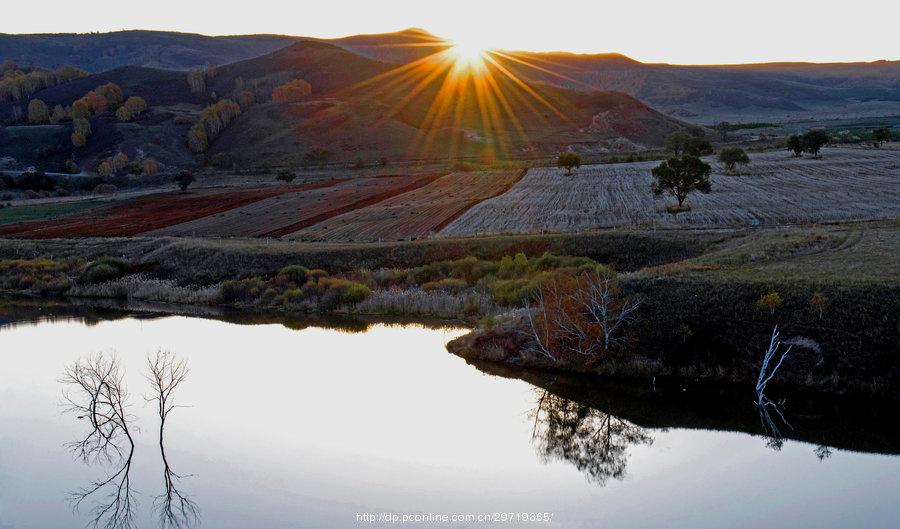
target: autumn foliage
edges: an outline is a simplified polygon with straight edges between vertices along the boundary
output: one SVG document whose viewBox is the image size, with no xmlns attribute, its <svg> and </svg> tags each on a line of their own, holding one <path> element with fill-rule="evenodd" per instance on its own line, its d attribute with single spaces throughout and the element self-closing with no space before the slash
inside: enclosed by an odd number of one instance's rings
<svg viewBox="0 0 900 529">
<path fill-rule="evenodd" d="M 273 89 L 272 96 L 272 101 L 277 102 L 294 102 L 304 100 L 312 95 L 312 89 L 310 84 L 303 80 L 298 79 L 279 86 Z"/>
<path fill-rule="evenodd" d="M 211 141 L 215 139 L 229 123 L 241 114 L 241 107 L 236 103 L 226 98 L 218 102 L 208 106 L 203 110 L 194 126 L 189 130 L 187 138 L 189 148 L 194 152 L 199 153 L 206 151 Z"/>
</svg>

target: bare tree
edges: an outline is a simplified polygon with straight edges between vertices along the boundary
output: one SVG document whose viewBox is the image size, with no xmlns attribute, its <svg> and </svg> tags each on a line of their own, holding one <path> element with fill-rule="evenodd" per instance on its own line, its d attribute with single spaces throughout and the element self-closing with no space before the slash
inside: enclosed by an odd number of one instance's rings
<svg viewBox="0 0 900 529">
<path fill-rule="evenodd" d="M 74 455 L 87 464 L 99 462 L 115 463 L 114 472 L 82 489 L 69 495 L 74 507 L 77 511 L 84 501 L 102 491 L 108 491 L 104 500 L 92 509 L 92 526 L 107 529 L 129 528 L 134 526 L 134 509 L 136 505 L 130 479 L 130 472 L 135 447 L 129 423 L 133 419 L 127 412 L 128 395 L 124 384 L 122 372 L 117 358 L 99 353 L 94 356 L 77 362 L 66 369 L 61 381 L 64 385 L 64 412 L 76 414 L 77 418 L 88 422 L 89 428 L 87 435 L 67 445 Z"/>
<path fill-rule="evenodd" d="M 755 389 L 757 396 L 756 402 L 763 428 L 771 435 L 772 439 L 769 444 L 776 449 L 781 449 L 781 432 L 770 411 L 774 412 L 782 422 L 792 428 L 780 411 L 779 406 L 765 395 L 766 386 L 774 377 L 793 347 L 791 344 L 780 353 L 781 345 L 778 328 L 775 326 L 771 337 L 769 346 L 764 355 Z M 770 367 L 774 360 L 774 367 Z"/>
<path fill-rule="evenodd" d="M 177 484 L 184 476 L 177 474 L 172 469 L 165 451 L 164 437 L 166 420 L 171 411 L 180 406 L 176 405 L 173 393 L 186 378 L 189 373 L 189 368 L 186 362 L 178 359 L 170 351 L 159 351 L 147 359 L 148 371 L 145 376 L 151 385 L 153 394 L 145 400 L 155 403 L 160 420 L 158 441 L 164 469 L 163 475 L 165 491 L 154 500 L 154 507 L 158 512 L 161 528 L 185 528 L 194 525 L 199 519 L 199 509 L 195 502 L 179 490 Z"/>
<path fill-rule="evenodd" d="M 578 280 L 568 283 L 552 280 L 542 286 L 534 296 L 533 303 L 526 306 L 526 313 L 533 350 L 555 361 L 559 359 L 559 355 L 567 353 L 588 357 L 607 352 L 614 346 L 624 344 L 627 338 L 622 331 L 624 326 L 634 321 L 634 314 L 639 306 L 639 300 L 632 298 L 623 300 L 614 277 L 594 272 L 585 272 Z"/>
</svg>

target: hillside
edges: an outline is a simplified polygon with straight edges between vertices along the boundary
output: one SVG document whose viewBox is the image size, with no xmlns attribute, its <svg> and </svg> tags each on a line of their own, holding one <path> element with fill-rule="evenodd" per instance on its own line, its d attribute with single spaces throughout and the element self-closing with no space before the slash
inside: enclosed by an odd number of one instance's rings
<svg viewBox="0 0 900 529">
<path fill-rule="evenodd" d="M 608 90 L 624 92 L 667 114 L 699 124 L 710 124 L 725 120 L 735 122 L 768 121 L 792 121 L 813 118 L 900 116 L 900 61 L 825 64 L 793 63 L 705 66 L 689 66 L 641 63 L 619 54 L 594 54 L 503 52 L 496 60 L 523 78 L 533 82 L 577 90 Z M 122 66 L 140 66 L 179 70 L 224 65 L 262 56 L 300 41 L 328 43 L 381 63 L 406 64 L 443 49 L 445 41 L 418 28 L 393 33 L 351 36 L 335 39 L 264 35 L 210 37 L 202 35 L 152 31 L 127 31 L 99 34 L 23 35 L 0 35 L 0 60 L 13 60 L 21 65 L 51 68 L 66 64 L 80 67 L 92 72 L 102 72 Z"/>
<path fill-rule="evenodd" d="M 330 149 L 333 161 L 435 159 L 462 157 L 488 159 L 546 155 L 570 148 L 586 152 L 628 151 L 643 147 L 659 147 L 670 132 L 688 127 L 621 93 L 576 90 L 517 82 L 491 64 L 478 76 L 459 75 L 447 61 L 425 60 L 416 71 L 364 57 L 323 41 L 301 41 L 266 55 L 215 68 L 205 73 L 201 87 L 192 89 L 186 72 L 127 66 L 77 79 L 33 94 L 50 105 L 69 105 L 92 89 L 109 82 L 119 84 L 126 96 L 144 96 L 151 110 L 134 123 L 118 123 L 107 113 L 92 117 L 93 132 L 84 147 L 74 148 L 64 140 L 72 130 L 69 123 L 39 127 L 18 125 L 0 136 L 0 153 L 16 158 L 23 165 L 61 164 L 70 156 L 90 167 L 100 158 L 125 149 L 130 157 L 139 150 L 154 153 L 166 166 L 193 165 L 201 160 L 187 151 L 185 140 L 187 129 L 203 106 L 223 97 L 237 100 L 244 90 L 254 93 L 257 104 L 249 106 L 209 145 L 208 156 L 225 155 L 243 166 L 299 165 L 314 146 Z M 312 85 L 312 96 L 301 102 L 276 103 L 269 100 L 273 87 L 301 78 Z M 21 102 L 0 103 L 0 116 L 10 116 Z"/>
</svg>

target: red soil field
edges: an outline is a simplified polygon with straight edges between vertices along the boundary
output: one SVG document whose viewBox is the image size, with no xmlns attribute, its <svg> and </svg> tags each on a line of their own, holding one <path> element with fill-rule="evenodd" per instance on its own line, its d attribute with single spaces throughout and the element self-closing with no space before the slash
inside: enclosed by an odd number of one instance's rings
<svg viewBox="0 0 900 529">
<path fill-rule="evenodd" d="M 384 176 L 354 178 L 339 182 L 332 186 L 314 189 L 308 189 L 283 194 L 226 211 L 187 222 L 144 233 L 151 236 L 264 237 L 276 237 L 293 232 L 339 214 L 387 199 L 393 196 L 419 187 L 432 181 L 440 175 L 388 175 Z"/>
<path fill-rule="evenodd" d="M 53 220 L 25 222 L 18 224 L 0 226 L 0 234 L 28 238 L 103 237 L 131 236 L 215 214 L 278 195 L 333 185 L 338 181 L 329 180 L 307 184 L 235 190 L 199 190 L 187 193 L 168 192 L 144 196 L 108 207 Z"/>
</svg>

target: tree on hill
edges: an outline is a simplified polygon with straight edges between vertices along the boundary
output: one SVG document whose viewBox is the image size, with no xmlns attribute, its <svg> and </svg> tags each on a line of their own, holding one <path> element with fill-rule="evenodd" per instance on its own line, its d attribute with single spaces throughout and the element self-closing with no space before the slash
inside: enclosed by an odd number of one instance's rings
<svg viewBox="0 0 900 529">
<path fill-rule="evenodd" d="M 568 176 L 573 174 L 573 168 L 579 168 L 581 163 L 581 158 L 577 153 L 571 152 L 563 152 L 565 153 L 560 153 L 557 159 L 557 167 L 566 169 L 566 175 Z"/>
<path fill-rule="evenodd" d="M 189 131 L 187 138 L 189 148 L 196 153 L 204 152 L 209 146 L 210 142 L 216 138 L 235 118 L 241 114 L 241 107 L 236 103 L 226 98 L 204 108 L 195 124 Z"/>
<path fill-rule="evenodd" d="M 197 94 L 203 94 L 206 90 L 206 76 L 204 72 L 200 70 L 192 70 L 187 73 L 187 79 L 191 92 Z"/>
<path fill-rule="evenodd" d="M 51 114 L 50 119 L 51 123 L 59 123 L 66 120 L 68 115 L 66 111 L 62 105 L 57 104 L 54 108 Z"/>
<path fill-rule="evenodd" d="M 141 114 L 146 111 L 147 107 L 146 101 L 142 98 L 137 96 L 131 96 L 117 109 L 116 116 L 119 121 L 129 121 L 137 117 Z"/>
<path fill-rule="evenodd" d="M 106 99 L 108 108 L 112 109 L 116 109 L 124 102 L 124 95 L 122 89 L 114 83 L 110 82 L 97 88 L 96 91 Z"/>
<path fill-rule="evenodd" d="M 811 153 L 814 157 L 818 157 L 821 148 L 829 142 L 829 135 L 823 130 L 811 130 L 803 135 L 803 146 L 805 151 Z"/>
<path fill-rule="evenodd" d="M 159 168 L 158 163 L 155 159 L 151 158 L 147 158 L 142 161 L 143 174 L 146 176 L 155 176 L 158 172 Z"/>
<path fill-rule="evenodd" d="M 709 141 L 700 136 L 681 131 L 677 131 L 670 134 L 666 140 L 666 150 L 670 152 L 677 157 L 684 155 L 688 155 L 698 157 L 706 155 L 713 154 L 714 150 Z"/>
<path fill-rule="evenodd" d="M 70 118 L 74 120 L 77 119 L 85 119 L 90 118 L 91 114 L 90 104 L 84 98 L 80 98 L 72 103 L 69 113 Z"/>
<path fill-rule="evenodd" d="M 104 112 L 107 108 L 109 103 L 106 97 L 101 93 L 97 91 L 89 91 L 83 98 L 87 103 L 92 114 L 98 114 Z"/>
<path fill-rule="evenodd" d="M 889 142 L 892 141 L 892 134 L 889 128 L 880 128 L 873 130 L 873 139 L 877 142 L 879 147 L 885 142 Z"/>
<path fill-rule="evenodd" d="M 656 167 L 652 169 L 652 174 L 655 180 L 651 188 L 654 194 L 659 197 L 666 192 L 676 198 L 679 210 L 683 209 L 683 203 L 690 192 L 697 191 L 708 194 L 711 190 L 711 184 L 709 178 L 711 167 L 696 156 L 686 155 L 679 157 L 672 157 L 662 162 Z"/>
<path fill-rule="evenodd" d="M 28 123 L 33 124 L 47 124 L 50 120 L 50 111 L 46 104 L 41 99 L 33 99 L 28 103 L 27 114 Z"/>
<path fill-rule="evenodd" d="M 750 159 L 744 150 L 738 147 L 724 147 L 719 154 L 719 161 L 725 165 L 729 173 L 733 173 L 735 171 L 736 165 L 741 164 L 741 165 L 750 163 Z"/>
<path fill-rule="evenodd" d="M 789 150 L 793 152 L 793 157 L 801 157 L 803 150 L 803 141 L 800 135 L 790 135 L 787 141 L 787 145 Z"/>
<path fill-rule="evenodd" d="M 195 178 L 191 172 L 183 170 L 176 175 L 175 180 L 176 183 L 182 192 L 186 192 L 187 188 L 195 181 Z"/>
<path fill-rule="evenodd" d="M 294 102 L 304 100 L 312 95 L 312 89 L 309 83 L 301 79 L 297 79 L 274 88 L 272 92 L 272 101 L 277 102 Z"/>
</svg>

